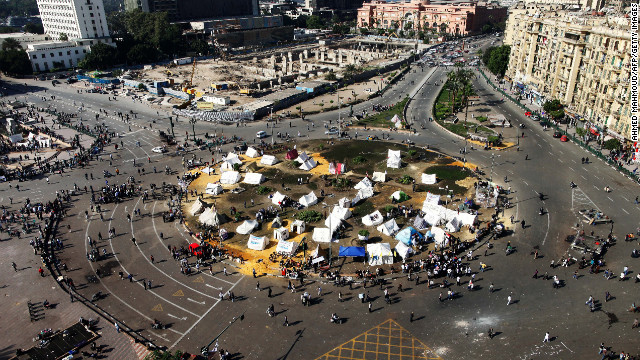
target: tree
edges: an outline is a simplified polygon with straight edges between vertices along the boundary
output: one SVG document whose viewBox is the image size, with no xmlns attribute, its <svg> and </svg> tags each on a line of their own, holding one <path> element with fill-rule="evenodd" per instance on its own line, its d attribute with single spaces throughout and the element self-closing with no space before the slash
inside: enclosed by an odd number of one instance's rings
<svg viewBox="0 0 640 360">
<path fill-rule="evenodd" d="M 61 33 L 59 36 L 59 40 L 62 41 L 68 41 L 68 35 L 65 33 Z"/>
<path fill-rule="evenodd" d="M 42 24 L 30 23 L 29 23 L 24 26 L 24 31 L 28 33 L 39 34 L 44 34 L 44 28 Z"/>
<path fill-rule="evenodd" d="M 201 39 L 193 40 L 190 44 L 190 49 L 198 54 L 202 56 L 207 55 L 209 54 L 209 50 L 210 48 L 209 44 L 205 41 Z"/>
<path fill-rule="evenodd" d="M 99 44 L 92 45 L 90 53 L 87 54 L 84 59 L 79 62 L 78 66 L 84 69 L 105 69 L 109 68 L 115 64 L 116 58 L 116 49 L 109 45 L 102 43 L 97 43 Z"/>
<path fill-rule="evenodd" d="M 543 104 L 543 108 L 545 112 L 549 114 L 554 120 L 558 121 L 562 120 L 565 116 L 564 107 L 560 101 L 556 99 L 555 100 L 547 101 Z"/>
<path fill-rule="evenodd" d="M 614 138 L 612 138 L 604 142 L 603 147 L 603 148 L 611 151 L 620 149 L 621 145 L 620 141 Z"/>
<path fill-rule="evenodd" d="M 156 61 L 159 57 L 158 50 L 150 44 L 136 44 L 128 51 L 126 57 L 128 62 L 135 64 L 142 64 Z"/>
<path fill-rule="evenodd" d="M 25 75 L 33 73 L 32 66 L 29 58 L 27 54 L 24 50 L 20 49 L 9 49 L 0 51 L 0 70 L 4 73 L 10 75 L 18 76 Z"/>
<path fill-rule="evenodd" d="M 306 21 L 306 27 L 310 29 L 321 29 L 325 27 L 325 25 L 323 19 L 316 15 L 311 15 Z"/>
<path fill-rule="evenodd" d="M 482 61 L 493 74 L 503 77 L 507 69 L 509 61 L 510 53 L 510 45 L 504 45 L 499 47 L 490 47 L 483 53 L 482 57 Z"/>
<path fill-rule="evenodd" d="M 2 44 L 2 50 L 15 50 L 22 49 L 22 47 L 19 42 L 16 39 L 12 38 L 6 38 Z"/>
</svg>

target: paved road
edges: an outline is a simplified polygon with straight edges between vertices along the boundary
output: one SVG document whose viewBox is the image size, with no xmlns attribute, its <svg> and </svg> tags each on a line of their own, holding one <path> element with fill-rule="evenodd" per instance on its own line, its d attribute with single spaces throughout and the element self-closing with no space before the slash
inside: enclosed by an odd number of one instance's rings
<svg viewBox="0 0 640 360">
<path fill-rule="evenodd" d="M 494 250 L 470 263 L 476 270 L 480 260 L 488 263 L 493 270 L 477 275 L 475 292 L 460 289 L 462 296 L 454 301 L 438 302 L 439 291 L 403 279 L 395 280 L 392 285 L 403 284 L 405 292 L 395 295 L 394 305 L 383 305 L 379 288 L 367 289 L 375 298 L 371 314 L 356 296 L 362 289 L 346 290 L 326 284 L 308 283 L 305 288 L 314 296 L 319 285 L 324 292 L 309 309 L 301 306 L 298 293 L 292 294 L 279 279 L 260 278 L 261 287 L 272 287 L 274 298 L 268 299 L 266 291 L 256 291 L 255 280 L 234 273 L 232 265 L 214 264 L 213 271 L 189 276 L 180 274 L 178 265 L 169 255 L 166 245 L 187 245 L 188 237 L 177 223 L 163 223 L 159 214 L 166 209 L 166 199 L 144 202 L 137 198 L 103 208 L 104 222 L 96 215 L 85 221 L 84 212 L 88 207 L 88 194 L 77 195 L 67 220 L 73 232 L 59 235 L 68 246 L 59 256 L 75 269 L 69 275 L 82 285 L 80 291 L 88 295 L 100 290 L 108 294 L 102 305 L 157 342 L 174 348 L 195 351 L 223 329 L 234 316 L 246 311 L 245 320 L 235 323 L 228 334 L 221 338 L 220 345 L 247 358 L 316 358 L 391 318 L 444 359 L 466 359 L 507 355 L 519 359 L 559 357 L 564 358 L 594 358 L 600 341 L 615 347 L 614 351 L 639 349 L 638 332 L 630 329 L 634 315 L 625 311 L 637 298 L 637 283 L 608 280 L 581 269 L 578 281 L 570 278 L 577 267 L 549 269 L 549 262 L 565 253 L 568 245 L 563 240 L 576 222 L 575 211 L 581 206 L 594 206 L 615 218 L 614 233 L 619 236 L 636 228 L 640 208 L 633 203 L 638 187 L 598 160 L 586 166 L 575 161 L 587 154 L 573 144 L 559 142 L 533 122 L 523 117 L 519 109 L 508 102 L 494 107 L 516 123 L 524 122 L 527 127 L 518 152 L 514 149 L 495 153 L 482 150 L 471 150 L 466 159 L 489 173 L 494 153 L 494 179 L 499 183 L 507 176 L 515 207 L 506 211 L 531 225 L 524 230 L 514 224 L 515 232 L 509 239 L 519 251 L 506 258 L 500 242 Z M 31 191 L 16 194 L 4 184 L 3 192 L 18 199 L 40 190 L 41 196 L 73 183 L 97 187 L 104 183 L 101 170 L 119 168 L 122 175 L 113 182 L 133 174 L 146 187 L 151 183 L 172 182 L 175 175 L 153 174 L 151 168 L 179 167 L 180 158 L 151 153 L 150 148 L 161 144 L 154 130 L 167 127 L 167 120 L 157 120 L 156 110 L 130 100 L 108 101 L 106 95 L 76 93 L 72 87 L 59 86 L 46 92 L 54 93 L 58 101 L 38 101 L 44 93 L 31 92 L 26 95 L 28 101 L 73 110 L 73 101 L 85 103 L 88 112 L 102 108 L 126 112 L 132 107 L 138 116 L 128 124 L 113 116 L 103 120 L 121 135 L 124 148 L 116 152 L 110 146 L 100 162 L 94 162 L 88 169 L 53 177 L 48 188 L 42 179 L 25 184 Z M 424 122 L 425 129 L 414 135 L 392 133 L 394 141 L 409 139 L 456 156 L 465 143 L 432 123 Z M 428 82 L 446 77 L 446 70 L 409 72 L 398 87 L 372 103 L 390 104 L 420 87 L 425 76 L 431 76 Z M 336 111 L 307 117 L 318 126 L 307 131 L 307 123 L 297 119 L 279 124 L 275 131 L 309 134 L 313 139 L 326 137 L 320 123 L 338 118 Z M 633 244 L 620 241 L 607 254 L 608 267 L 618 273 L 626 264 L 635 272 L 639 267 L 638 260 L 628 258 Z M 408 110 L 419 122 L 427 118 L 438 87 L 425 84 Z M 95 239 L 113 226 L 118 231 L 115 239 L 98 241 L 98 247 L 107 251 L 108 259 L 94 263 L 86 261 L 87 234 Z M 239 128 L 197 123 L 196 132 L 235 134 L 248 139 L 265 125 L 261 122 Z M 602 306 L 602 311 L 591 313 L 582 305 L 590 294 L 602 301 L 606 289 L 616 297 Z M 557 275 L 567 283 L 563 289 L 552 289 L 550 281 L 530 278 L 536 269 Z M 475 81 L 479 93 L 491 105 L 500 99 L 483 81 Z M 169 330 L 151 330 L 148 325 L 154 317 L 172 325 Z M 240 298 L 235 302 L 218 300 L 218 292 L 231 290 Z M 98 269 L 109 274 L 97 283 L 88 282 L 87 277 Z M 331 324 L 328 319 L 333 311 L 348 319 L 344 325 Z M 190 123 L 178 122 L 175 133 L 181 135 L 191 130 Z M 132 274 L 136 283 L 118 279 L 118 271 Z M 133 214 L 133 209 L 141 209 L 142 215 L 127 223 L 125 214 Z M 264 311 L 272 302 L 278 315 L 270 319 Z M 539 246 L 542 259 L 534 260 L 530 253 L 534 246 Z M 549 344 L 541 344 L 545 331 L 557 338 Z M 488 339 L 485 334 L 490 326 L 499 333 L 496 339 Z M 355 112 L 372 107 L 370 102 L 353 107 Z M 145 290 L 140 280 L 152 280 L 152 290 Z M 85 181 L 84 172 L 95 174 L 95 181 Z M 509 294 L 518 302 L 507 307 L 506 299 Z M 489 294 L 488 287 L 492 281 L 499 291 Z M 544 217 L 536 214 L 540 206 L 548 210 Z M 207 152 L 195 151 L 197 157 L 210 158 Z M 568 185 L 571 179 L 580 186 L 572 191 Z M 233 273 L 228 277 L 220 273 L 225 266 Z M 338 303 L 337 292 L 342 291 L 346 300 Z M 601 190 L 606 184 L 614 189 L 610 194 Z M 410 311 L 415 312 L 417 321 L 409 322 Z M 544 202 L 539 201 L 537 191 L 546 194 Z M 607 232 L 608 228 L 600 224 L 595 230 Z M 132 235 L 139 239 L 137 247 L 130 240 Z M 286 314 L 291 326 L 282 326 Z M 146 175 L 137 175 L 144 166 Z M 32 81 L 33 86 L 45 84 Z M 145 163 L 150 156 L 153 164 Z"/>
</svg>

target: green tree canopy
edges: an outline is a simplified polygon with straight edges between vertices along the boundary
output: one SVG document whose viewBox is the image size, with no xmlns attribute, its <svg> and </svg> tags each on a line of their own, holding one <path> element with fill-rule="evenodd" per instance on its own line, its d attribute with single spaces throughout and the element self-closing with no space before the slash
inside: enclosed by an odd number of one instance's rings
<svg viewBox="0 0 640 360">
<path fill-rule="evenodd" d="M 310 29 L 321 29 L 325 27 L 325 23 L 323 19 L 316 15 L 312 15 L 306 19 L 306 27 Z"/>
<path fill-rule="evenodd" d="M 86 69 L 107 69 L 113 66 L 116 62 L 116 48 L 106 44 L 102 43 L 97 43 L 99 44 L 92 45 L 90 53 L 87 54 L 84 59 L 79 62 L 79 67 Z"/>
<path fill-rule="evenodd" d="M 621 146 L 621 144 L 619 140 L 613 138 L 604 142 L 603 147 L 608 150 L 619 150 Z"/>
<path fill-rule="evenodd" d="M 504 45 L 499 47 L 490 47 L 482 54 L 482 58 L 483 62 L 492 73 L 501 77 L 503 77 L 506 72 L 508 66 L 510 53 L 510 45 Z"/>
<path fill-rule="evenodd" d="M 0 70 L 6 74 L 17 76 L 22 75 L 32 74 L 33 72 L 31 63 L 29 58 L 26 52 L 22 49 L 8 49 L 0 51 Z"/>
<path fill-rule="evenodd" d="M 555 99 L 556 100 L 547 101 L 543 104 L 543 108 L 545 112 L 549 114 L 553 119 L 557 121 L 562 119 L 565 117 L 564 106 L 559 100 Z"/>
<path fill-rule="evenodd" d="M 44 28 L 42 24 L 39 24 L 29 23 L 24 26 L 24 31 L 29 33 L 38 34 L 44 34 Z"/>
<path fill-rule="evenodd" d="M 6 38 L 2 44 L 2 50 L 13 50 L 22 49 L 22 47 L 19 42 L 16 39 L 12 38 Z"/>
</svg>

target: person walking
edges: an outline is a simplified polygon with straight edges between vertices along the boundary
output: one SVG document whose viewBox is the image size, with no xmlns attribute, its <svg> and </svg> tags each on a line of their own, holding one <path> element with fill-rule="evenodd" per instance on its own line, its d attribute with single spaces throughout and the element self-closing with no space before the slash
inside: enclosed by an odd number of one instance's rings
<svg viewBox="0 0 640 360">
<path fill-rule="evenodd" d="M 369 302 L 368 305 L 368 312 L 371 313 L 372 311 L 372 302 Z"/>
<path fill-rule="evenodd" d="M 317 288 L 317 294 L 319 298 L 322 294 L 322 290 L 320 286 Z"/>
<path fill-rule="evenodd" d="M 272 296 L 272 290 L 270 286 L 268 289 L 268 297 L 271 298 Z"/>
<path fill-rule="evenodd" d="M 116 328 L 117 333 L 120 333 L 120 328 L 117 322 L 115 322 L 114 324 L 115 326 L 115 330 Z"/>
<path fill-rule="evenodd" d="M 288 318 L 285 314 L 284 319 L 284 321 L 283 326 L 287 326 L 288 328 L 289 324 L 288 322 Z"/>
<path fill-rule="evenodd" d="M 543 340 L 543 343 L 548 342 L 550 342 L 550 335 L 548 331 L 547 333 L 546 331 L 545 336 Z"/>
<path fill-rule="evenodd" d="M 224 275 L 227 276 L 228 276 L 227 268 L 225 267 L 224 266 L 223 271 Z"/>
<path fill-rule="evenodd" d="M 414 320 L 414 314 L 413 310 L 410 314 L 410 322 L 412 323 Z"/>
<path fill-rule="evenodd" d="M 144 280 L 143 283 L 144 290 L 147 290 L 147 284 Z"/>
<path fill-rule="evenodd" d="M 494 285 L 492 282 L 489 287 L 490 294 L 491 293 L 493 293 L 494 289 Z"/>
<path fill-rule="evenodd" d="M 17 266 L 15 262 L 12 262 L 12 267 L 14 270 L 14 272 L 17 272 Z"/>
<path fill-rule="evenodd" d="M 152 255 L 150 255 L 150 259 L 152 264 L 154 263 L 154 256 Z"/>
<path fill-rule="evenodd" d="M 510 296 L 509 294 L 507 301 L 508 299 L 507 306 L 510 305 L 510 304 L 512 300 L 511 294 Z"/>
</svg>

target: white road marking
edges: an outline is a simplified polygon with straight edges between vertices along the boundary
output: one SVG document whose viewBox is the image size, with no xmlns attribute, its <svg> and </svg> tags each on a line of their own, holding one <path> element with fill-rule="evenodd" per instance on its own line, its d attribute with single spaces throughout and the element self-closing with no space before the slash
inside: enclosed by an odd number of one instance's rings
<svg viewBox="0 0 640 360">
<path fill-rule="evenodd" d="M 542 148 L 542 145 L 538 143 L 537 144 L 538 146 Z"/>
<path fill-rule="evenodd" d="M 575 172 L 575 170 L 571 167 L 569 166 L 568 168 Z"/>
<path fill-rule="evenodd" d="M 621 195 L 620 196 L 627 201 L 629 201 L 625 196 Z"/>
<path fill-rule="evenodd" d="M 587 178 L 582 175 L 579 175 L 585 180 L 587 180 Z"/>
<path fill-rule="evenodd" d="M 550 213 L 551 212 L 547 211 L 547 229 L 545 233 L 545 236 L 543 240 L 542 245 L 544 245 L 546 241 L 549 232 L 550 224 Z"/>
<path fill-rule="evenodd" d="M 209 284 L 206 284 L 204 285 L 218 290 L 222 290 L 221 286 L 220 288 L 213 286 Z"/>
<path fill-rule="evenodd" d="M 559 157 L 558 160 L 559 161 L 562 163 L 564 163 L 564 161 L 562 161 Z"/>
<path fill-rule="evenodd" d="M 188 301 L 189 299 L 189 301 L 203 305 L 205 305 L 205 303 L 203 300 L 202 302 L 194 300 L 195 299 L 187 298 Z"/>
<path fill-rule="evenodd" d="M 593 187 L 597 190 L 599 190 L 598 187 L 597 188 L 594 184 Z"/>
<path fill-rule="evenodd" d="M 183 317 L 181 318 L 177 316 L 173 315 L 169 313 L 167 313 L 167 315 L 173 318 L 180 320 L 187 320 L 187 317 Z"/>
<path fill-rule="evenodd" d="M 620 209 L 623 211 L 627 214 L 630 214 L 624 209 Z"/>
<path fill-rule="evenodd" d="M 523 180 L 522 179 L 523 183 L 524 183 L 528 186 L 530 185 L 525 181 Z"/>
<path fill-rule="evenodd" d="M 608 199 L 613 202 L 614 201 L 611 197 L 607 196 Z"/>
</svg>

